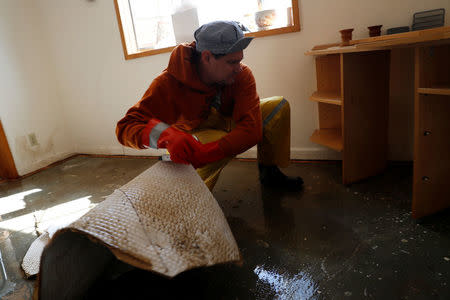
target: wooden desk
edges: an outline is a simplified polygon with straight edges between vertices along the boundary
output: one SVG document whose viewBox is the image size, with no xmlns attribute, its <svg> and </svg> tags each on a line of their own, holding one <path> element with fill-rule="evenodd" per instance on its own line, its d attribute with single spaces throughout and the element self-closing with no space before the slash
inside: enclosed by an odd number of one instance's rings
<svg viewBox="0 0 450 300">
<path fill-rule="evenodd" d="M 348 47 L 341 47 L 336 44 L 320 45 L 304 54 L 315 56 L 317 83 L 317 90 L 309 99 L 318 102 L 319 128 L 315 130 L 310 139 L 314 142 L 342 152 L 343 183 L 348 184 L 377 174 L 383 171 L 387 166 L 390 56 L 391 49 L 401 47 L 414 47 L 414 163 L 412 217 L 419 218 L 450 206 L 450 27 L 439 28 L 377 37 L 354 41 Z"/>
</svg>

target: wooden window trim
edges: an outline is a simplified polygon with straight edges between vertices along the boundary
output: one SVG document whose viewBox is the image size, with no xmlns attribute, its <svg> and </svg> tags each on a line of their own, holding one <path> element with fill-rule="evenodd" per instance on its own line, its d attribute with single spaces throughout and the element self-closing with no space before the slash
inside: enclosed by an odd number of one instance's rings
<svg viewBox="0 0 450 300">
<path fill-rule="evenodd" d="M 116 14 L 124 54 L 126 60 L 158 54 L 163 53 L 170 52 L 177 46 L 173 46 L 164 48 L 138 51 L 137 53 L 128 53 L 125 36 L 124 34 L 121 16 L 119 7 L 118 0 L 114 0 Z M 261 37 L 275 35 L 300 31 L 301 27 L 300 26 L 299 7 L 298 0 L 292 0 L 293 21 L 294 25 L 290 26 L 279 28 L 262 31 L 248 33 L 244 36 Z"/>
</svg>

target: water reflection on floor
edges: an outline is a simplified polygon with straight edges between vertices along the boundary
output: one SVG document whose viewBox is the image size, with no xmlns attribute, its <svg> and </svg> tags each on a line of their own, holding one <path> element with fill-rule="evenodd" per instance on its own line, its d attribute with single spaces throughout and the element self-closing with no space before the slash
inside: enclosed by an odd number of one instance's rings
<svg viewBox="0 0 450 300">
<path fill-rule="evenodd" d="M 291 274 L 286 271 L 281 271 L 273 267 L 272 268 L 262 265 L 257 267 L 253 270 L 259 279 L 257 283 L 257 292 L 256 297 L 264 298 L 268 293 L 264 288 L 268 285 L 270 289 L 269 293 L 273 292 L 275 298 L 282 299 L 310 299 L 316 292 L 317 288 L 311 276 L 304 272 L 300 272 L 296 274 Z"/>
</svg>

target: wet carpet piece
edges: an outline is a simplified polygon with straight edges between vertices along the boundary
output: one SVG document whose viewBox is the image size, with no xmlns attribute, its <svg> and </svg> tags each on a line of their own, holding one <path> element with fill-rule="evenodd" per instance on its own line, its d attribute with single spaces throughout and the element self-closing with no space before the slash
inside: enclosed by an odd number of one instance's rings
<svg viewBox="0 0 450 300">
<path fill-rule="evenodd" d="M 159 162 L 122 187 L 116 190 L 101 203 L 77 221 L 65 228 L 57 231 L 44 250 L 41 260 L 39 279 L 39 299 L 69 299 L 82 297 L 112 261 L 114 257 L 130 265 L 169 277 L 173 277 L 182 272 L 193 268 L 240 260 L 240 254 L 234 238 L 221 209 L 212 195 L 192 166 L 180 165 L 169 162 Z"/>
</svg>

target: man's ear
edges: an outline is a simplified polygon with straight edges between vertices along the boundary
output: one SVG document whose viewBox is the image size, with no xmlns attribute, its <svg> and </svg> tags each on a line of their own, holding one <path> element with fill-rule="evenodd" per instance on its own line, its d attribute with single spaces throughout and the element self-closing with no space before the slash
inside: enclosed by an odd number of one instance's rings
<svg viewBox="0 0 450 300">
<path fill-rule="evenodd" d="M 209 63 L 212 57 L 212 53 L 208 50 L 204 50 L 203 52 L 202 50 L 201 56 L 201 60 L 205 63 Z"/>
</svg>

